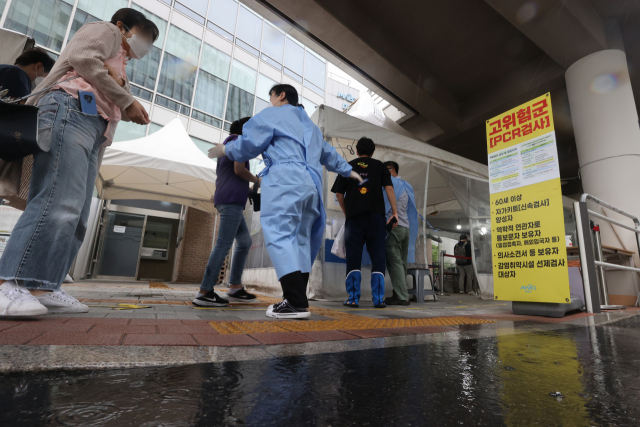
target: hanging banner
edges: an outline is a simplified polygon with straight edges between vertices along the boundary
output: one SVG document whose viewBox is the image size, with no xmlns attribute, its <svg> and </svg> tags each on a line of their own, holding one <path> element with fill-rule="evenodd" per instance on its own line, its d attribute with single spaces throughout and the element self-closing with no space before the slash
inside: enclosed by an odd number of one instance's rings
<svg viewBox="0 0 640 427">
<path fill-rule="evenodd" d="M 570 303 L 570 292 L 565 241 L 565 231 L 559 167 L 550 95 L 548 93 L 487 121 L 486 131 L 487 135 L 492 229 L 492 249 L 494 284 L 495 300 L 561 303 Z"/>
</svg>

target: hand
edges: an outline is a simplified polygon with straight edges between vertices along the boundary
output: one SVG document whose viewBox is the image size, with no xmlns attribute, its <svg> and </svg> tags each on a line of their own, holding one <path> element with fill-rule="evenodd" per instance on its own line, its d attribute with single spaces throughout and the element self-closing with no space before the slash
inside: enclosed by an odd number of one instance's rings
<svg viewBox="0 0 640 427">
<path fill-rule="evenodd" d="M 151 122 L 149 119 L 148 114 L 143 106 L 136 100 L 124 110 L 125 111 L 130 120 L 135 123 L 141 125 L 145 125 Z"/>
<path fill-rule="evenodd" d="M 107 65 L 104 65 L 104 70 L 105 68 L 108 72 L 109 76 L 114 79 L 117 84 L 122 87 L 126 86 L 125 85 L 125 80 L 119 77 L 116 71 L 111 67 Z"/>
<path fill-rule="evenodd" d="M 396 222 L 393 224 L 392 228 L 395 229 L 398 225 L 398 218 L 397 214 L 393 214 L 389 219 L 387 222 L 388 225 L 395 217 Z"/>
<path fill-rule="evenodd" d="M 212 159 L 222 157 L 226 155 L 225 150 L 225 146 L 221 144 L 217 144 L 208 151 L 208 157 Z"/>
<path fill-rule="evenodd" d="M 361 185 L 364 181 L 361 176 L 357 173 L 353 171 L 350 174 L 350 178 L 352 178 L 358 180 L 358 181 Z"/>
<path fill-rule="evenodd" d="M 253 187 L 256 191 L 261 185 L 262 177 L 256 177 L 257 179 L 258 180 L 254 183 Z"/>
</svg>

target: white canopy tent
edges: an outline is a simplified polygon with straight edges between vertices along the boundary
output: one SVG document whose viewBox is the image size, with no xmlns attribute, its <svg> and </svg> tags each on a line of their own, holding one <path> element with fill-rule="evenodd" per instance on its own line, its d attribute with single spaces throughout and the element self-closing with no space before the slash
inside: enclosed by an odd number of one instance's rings
<svg viewBox="0 0 640 427">
<path fill-rule="evenodd" d="M 214 212 L 213 197 L 215 190 L 216 172 L 216 163 L 205 155 L 192 141 L 179 118 L 175 118 L 160 130 L 148 136 L 134 140 L 114 143 L 106 149 L 96 184 L 99 193 L 103 199 L 144 199 L 171 202 L 191 207 L 208 212 Z"/>
<path fill-rule="evenodd" d="M 327 106 L 320 106 L 311 118 L 323 132 L 325 139 L 338 149 L 339 153 L 349 161 L 356 157 L 355 144 L 359 138 L 366 136 L 374 140 L 377 149 L 374 157 L 382 161 L 393 160 L 400 165 L 399 175 L 413 186 L 418 210 L 425 217 L 429 214 L 448 212 L 459 214 L 464 211 L 474 247 L 474 265 L 484 298 L 493 298 L 493 284 L 491 268 L 488 170 L 487 166 L 448 152 L 415 139 L 396 123 L 377 114 L 376 109 L 365 102 L 358 109 L 359 99 L 346 115 Z M 337 293 L 344 296 L 344 266 L 323 262 L 323 281 L 312 280 L 313 293 L 320 298 L 335 298 Z M 335 179 L 335 174 L 325 173 L 325 201 L 328 217 L 326 243 L 331 242 L 344 222 L 344 217 L 330 189 Z M 422 222 L 422 228 L 416 247 L 416 266 L 425 267 L 430 249 L 426 247 L 428 234 L 434 231 L 426 228 L 426 223 Z M 368 286 L 362 286 L 363 298 L 369 298 Z M 327 250 L 322 254 L 327 258 Z M 368 283 L 363 275 L 363 283 Z"/>
</svg>

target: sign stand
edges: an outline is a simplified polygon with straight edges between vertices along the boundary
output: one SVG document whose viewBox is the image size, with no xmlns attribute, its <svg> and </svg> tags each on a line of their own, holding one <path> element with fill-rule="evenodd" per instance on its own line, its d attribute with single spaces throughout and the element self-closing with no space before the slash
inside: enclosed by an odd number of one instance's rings
<svg viewBox="0 0 640 427">
<path fill-rule="evenodd" d="M 490 187 L 492 234 L 492 249 L 494 284 L 494 296 L 496 300 L 512 301 L 512 307 L 515 314 L 523 314 L 562 317 L 569 311 L 583 308 L 584 304 L 578 293 L 571 292 L 570 279 L 565 241 L 565 233 L 559 165 L 550 94 L 547 93 L 486 121 L 486 129 Z"/>
</svg>

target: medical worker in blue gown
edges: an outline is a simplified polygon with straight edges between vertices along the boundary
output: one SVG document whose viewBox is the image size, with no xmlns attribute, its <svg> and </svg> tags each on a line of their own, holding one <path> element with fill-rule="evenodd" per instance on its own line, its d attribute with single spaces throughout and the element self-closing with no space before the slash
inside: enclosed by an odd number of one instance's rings
<svg viewBox="0 0 640 427">
<path fill-rule="evenodd" d="M 216 158 L 225 155 L 235 162 L 242 162 L 262 155 L 265 163 L 265 169 L 262 173 L 261 224 L 267 249 L 283 289 L 283 302 L 268 307 L 267 316 L 274 318 L 304 318 L 309 317 L 306 289 L 313 262 L 318 254 L 324 234 L 326 215 L 322 199 L 322 166 L 333 172 L 362 181 L 359 175 L 352 172 L 352 167 L 338 154 L 334 148 L 324 141 L 320 130 L 310 119 L 298 101 L 298 93 L 292 85 L 280 84 L 273 87 L 269 93 L 272 107 L 261 111 L 243 126 L 243 135 L 225 146 L 219 145 L 209 150 L 209 157 Z"/>
</svg>

